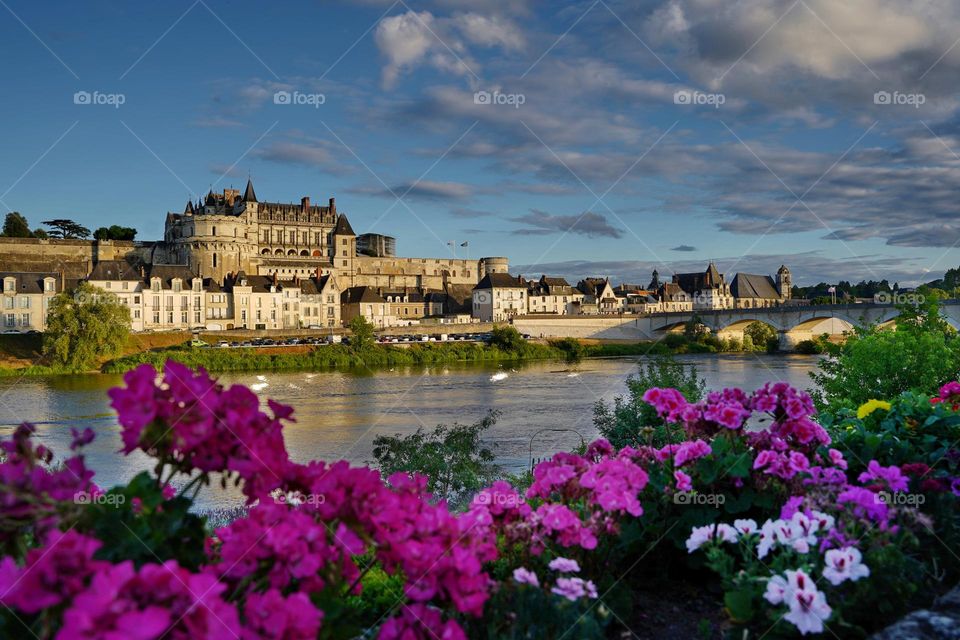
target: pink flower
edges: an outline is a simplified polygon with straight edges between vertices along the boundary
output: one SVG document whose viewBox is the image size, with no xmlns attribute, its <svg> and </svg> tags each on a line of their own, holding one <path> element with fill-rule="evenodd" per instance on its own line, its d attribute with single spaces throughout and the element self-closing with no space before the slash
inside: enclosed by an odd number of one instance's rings
<svg viewBox="0 0 960 640">
<path fill-rule="evenodd" d="M 460 626 L 454 620 L 443 620 L 442 613 L 435 608 L 420 604 L 404 605 L 400 615 L 390 618 L 381 626 L 378 636 L 378 640 L 468 640 Z"/>
<path fill-rule="evenodd" d="M 247 597 L 244 609 L 246 622 L 242 635 L 242 640 L 314 640 L 319 632 L 322 615 L 305 594 L 298 592 L 293 593 L 285 598 L 277 589 L 271 589 L 264 593 L 251 593 Z"/>
<path fill-rule="evenodd" d="M 686 492 L 692 490 L 692 481 L 689 475 L 677 469 L 673 474 L 674 479 L 676 483 L 676 487 L 677 491 Z"/>
<path fill-rule="evenodd" d="M 538 577 L 537 577 L 536 573 L 520 566 L 513 571 L 513 578 L 517 583 L 530 585 L 536 587 L 540 586 Z"/>
<path fill-rule="evenodd" d="M 572 578 L 562 577 L 557 579 L 555 586 L 551 588 L 552 593 L 559 595 L 571 601 L 575 601 L 583 597 L 595 599 L 597 595 L 596 587 L 592 581 L 584 581 L 583 579 L 574 577 Z"/>
<path fill-rule="evenodd" d="M 871 460 L 868 464 L 867 470 L 859 475 L 858 479 L 861 483 L 876 482 L 882 482 L 892 491 L 906 491 L 908 488 L 908 479 L 904 477 L 900 469 L 896 466 L 883 467 L 875 460 Z"/>
<path fill-rule="evenodd" d="M 831 448 L 828 452 L 829 457 L 832 464 L 837 467 L 841 469 L 846 470 L 848 465 L 841 452 L 836 449 Z"/>
<path fill-rule="evenodd" d="M 651 388 L 646 391 L 643 396 L 643 400 L 655 408 L 658 414 L 663 418 L 672 422 L 676 420 L 680 413 L 688 404 L 682 393 L 675 389 L 666 388 L 662 389 L 658 388 Z"/>
<path fill-rule="evenodd" d="M 552 570 L 564 573 L 577 573 L 580 571 L 580 567 L 576 560 L 559 557 L 551 561 L 548 566 Z"/>
<path fill-rule="evenodd" d="M 682 466 L 687 463 L 704 457 L 712 453 L 710 445 L 704 441 L 699 439 L 694 441 L 688 441 L 680 444 L 674 456 L 674 465 L 678 467 Z"/>
</svg>

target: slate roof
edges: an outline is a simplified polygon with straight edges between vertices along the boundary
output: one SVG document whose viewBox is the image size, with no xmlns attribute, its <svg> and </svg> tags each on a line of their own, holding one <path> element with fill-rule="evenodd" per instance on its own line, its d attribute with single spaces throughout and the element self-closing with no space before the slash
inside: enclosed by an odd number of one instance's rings
<svg viewBox="0 0 960 640">
<path fill-rule="evenodd" d="M 478 290 L 497 288 L 527 289 L 527 282 L 521 277 L 516 277 L 506 273 L 487 273 L 473 289 Z"/>
<path fill-rule="evenodd" d="M 333 235 L 347 235 L 354 236 L 356 235 L 349 222 L 345 214 L 339 214 L 336 225 L 333 231 Z"/>
<path fill-rule="evenodd" d="M 97 262 L 87 279 L 97 281 L 139 281 L 141 277 L 139 268 L 135 267 L 127 262 L 122 260 L 105 260 Z"/>
<path fill-rule="evenodd" d="M 152 278 L 157 277 L 161 279 L 162 286 L 166 287 L 171 285 L 173 279 L 179 278 L 185 283 L 189 285 L 191 281 L 196 275 L 187 265 L 151 265 L 148 270 L 144 279 L 148 285 Z"/>
<path fill-rule="evenodd" d="M 58 292 L 62 291 L 60 277 L 59 273 L 47 272 L 0 272 L 0 285 L 5 278 L 11 277 L 15 278 L 16 293 L 21 294 L 37 294 L 44 293 L 43 279 L 49 277 L 54 279 L 54 291 Z"/>
<path fill-rule="evenodd" d="M 248 177 L 248 180 L 242 200 L 244 202 L 257 202 L 257 197 L 256 197 L 252 183 L 252 182 Z"/>
<path fill-rule="evenodd" d="M 775 281 L 768 276 L 742 273 L 738 273 L 734 278 L 731 287 L 731 292 L 734 297 L 741 298 L 780 299 L 780 296 L 777 290 Z"/>
<path fill-rule="evenodd" d="M 366 286 L 357 286 L 345 289 L 341 294 L 341 304 L 368 303 L 387 303 L 373 288 Z"/>
</svg>

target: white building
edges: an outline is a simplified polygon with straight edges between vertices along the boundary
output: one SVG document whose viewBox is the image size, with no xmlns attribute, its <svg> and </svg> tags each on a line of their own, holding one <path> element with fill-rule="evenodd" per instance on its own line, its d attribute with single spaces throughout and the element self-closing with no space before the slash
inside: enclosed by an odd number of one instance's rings
<svg viewBox="0 0 960 640">
<path fill-rule="evenodd" d="M 0 272 L 2 283 L 2 332 L 26 333 L 32 331 L 45 331 L 50 300 L 62 290 L 62 277 L 56 273 L 24 273 Z"/>
<path fill-rule="evenodd" d="M 544 274 L 538 281 L 529 280 L 527 293 L 528 305 L 528 313 L 535 314 L 548 314 L 567 315 L 576 313 L 584 297 L 583 293 L 572 286 L 563 278 L 548 277 Z"/>
<path fill-rule="evenodd" d="M 472 316 L 483 322 L 500 322 L 507 321 L 514 316 L 527 314 L 528 305 L 528 289 L 527 284 L 521 276 L 514 277 L 506 273 L 487 273 L 474 288 L 472 297 L 473 301 Z"/>
</svg>

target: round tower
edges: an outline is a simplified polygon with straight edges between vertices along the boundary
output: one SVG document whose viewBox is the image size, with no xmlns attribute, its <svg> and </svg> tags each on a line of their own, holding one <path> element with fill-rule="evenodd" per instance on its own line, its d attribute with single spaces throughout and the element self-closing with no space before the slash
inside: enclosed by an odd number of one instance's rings
<svg viewBox="0 0 960 640">
<path fill-rule="evenodd" d="M 479 279 L 482 279 L 486 275 L 492 273 L 509 273 L 509 260 L 505 257 L 484 257 L 479 260 Z"/>
</svg>

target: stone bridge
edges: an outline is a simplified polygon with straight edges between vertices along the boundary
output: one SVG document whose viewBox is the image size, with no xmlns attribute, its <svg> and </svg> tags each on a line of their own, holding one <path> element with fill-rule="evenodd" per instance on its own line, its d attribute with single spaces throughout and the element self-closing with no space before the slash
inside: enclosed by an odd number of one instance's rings
<svg viewBox="0 0 960 640">
<path fill-rule="evenodd" d="M 834 337 L 840 336 L 857 326 L 893 324 L 900 311 L 892 304 L 863 303 L 828 305 L 785 305 L 767 308 L 716 310 L 699 310 L 695 312 L 658 313 L 641 315 L 562 316 L 540 315 L 527 315 L 514 318 L 513 323 L 519 331 L 538 337 L 570 337 L 628 341 L 657 340 L 672 331 L 681 331 L 686 323 L 696 317 L 714 333 L 723 338 L 742 338 L 744 329 L 753 322 L 763 322 L 778 332 L 782 349 L 792 349 L 798 342 L 825 334 Z M 960 329 L 960 300 L 943 300 L 941 309 L 947 321 L 955 328 Z"/>
</svg>

